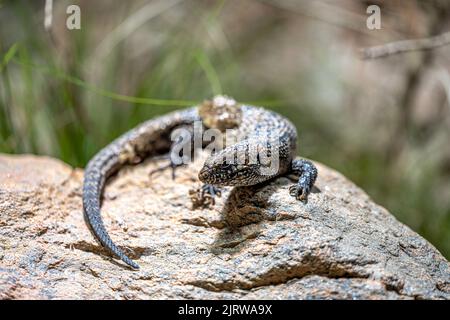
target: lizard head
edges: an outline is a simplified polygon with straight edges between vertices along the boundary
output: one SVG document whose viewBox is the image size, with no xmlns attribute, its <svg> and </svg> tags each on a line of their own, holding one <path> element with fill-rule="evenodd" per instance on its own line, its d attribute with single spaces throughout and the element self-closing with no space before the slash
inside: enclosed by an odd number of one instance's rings
<svg viewBox="0 0 450 320">
<path fill-rule="evenodd" d="M 203 183 L 221 186 L 246 186 L 258 183 L 259 172 L 260 166 L 257 161 L 253 162 L 249 160 L 248 153 L 248 149 L 241 145 L 235 145 L 222 150 L 210 156 L 205 162 L 199 173 L 199 178 Z"/>
</svg>

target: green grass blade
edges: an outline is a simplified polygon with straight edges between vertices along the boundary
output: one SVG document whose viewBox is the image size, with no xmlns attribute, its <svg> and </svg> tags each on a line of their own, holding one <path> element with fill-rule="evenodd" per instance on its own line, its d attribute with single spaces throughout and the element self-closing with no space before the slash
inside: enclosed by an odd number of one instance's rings
<svg viewBox="0 0 450 320">
<path fill-rule="evenodd" d="M 16 43 L 12 45 L 5 54 L 2 59 L 2 61 L 0 65 L 0 72 L 2 71 L 4 67 L 6 67 L 12 58 L 16 55 L 19 45 L 20 44 Z"/>
</svg>

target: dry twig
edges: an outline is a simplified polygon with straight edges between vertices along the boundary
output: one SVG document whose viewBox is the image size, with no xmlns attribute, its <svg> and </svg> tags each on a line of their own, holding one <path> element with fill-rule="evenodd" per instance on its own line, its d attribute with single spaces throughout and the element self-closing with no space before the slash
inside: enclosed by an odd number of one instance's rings
<svg viewBox="0 0 450 320">
<path fill-rule="evenodd" d="M 450 32 L 447 32 L 436 36 L 420 39 L 406 40 L 394 42 L 372 47 L 362 49 L 361 51 L 363 59 L 374 59 L 401 53 L 413 51 L 418 51 L 429 50 L 450 44 Z"/>
</svg>

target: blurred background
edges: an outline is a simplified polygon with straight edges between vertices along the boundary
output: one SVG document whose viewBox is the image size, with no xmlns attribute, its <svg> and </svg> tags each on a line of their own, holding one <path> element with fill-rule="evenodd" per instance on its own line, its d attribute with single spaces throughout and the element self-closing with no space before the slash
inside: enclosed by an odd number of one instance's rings
<svg viewBox="0 0 450 320">
<path fill-rule="evenodd" d="M 59 158 L 74 166 L 83 167 L 98 150 L 116 137 L 144 120 L 172 110 L 197 103 L 215 94 L 224 93 L 241 101 L 263 105 L 289 117 L 296 125 L 300 135 L 300 155 L 322 162 L 341 172 L 360 186 L 378 203 L 386 207 L 399 219 L 433 243 L 446 257 L 450 259 L 450 45 L 427 51 L 417 51 L 376 59 L 362 60 L 360 49 L 394 41 L 427 37 L 450 30 L 450 0 L 420 1 L 406 0 L 372 1 L 348 0 L 323 1 L 291 0 L 224 0 L 82 1 L 54 0 L 50 13 L 52 20 L 44 26 L 46 1 L 0 0 L 0 152 L 42 154 Z M 368 30 L 366 7 L 376 3 L 381 9 L 381 30 Z M 70 30 L 66 27 L 67 9 L 73 3 L 81 8 L 81 30 Z"/>
</svg>

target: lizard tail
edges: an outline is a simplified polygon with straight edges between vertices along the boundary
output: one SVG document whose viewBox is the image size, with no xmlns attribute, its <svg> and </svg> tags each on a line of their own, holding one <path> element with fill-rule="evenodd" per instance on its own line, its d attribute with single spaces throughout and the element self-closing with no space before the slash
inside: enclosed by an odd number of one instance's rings
<svg viewBox="0 0 450 320">
<path fill-rule="evenodd" d="M 120 249 L 113 242 L 105 228 L 101 217 L 100 206 L 100 200 L 106 179 L 118 162 L 117 156 L 113 153 L 110 153 L 106 152 L 100 152 L 97 156 L 93 158 L 87 166 L 85 172 L 83 188 L 83 200 L 84 218 L 91 232 L 94 236 L 102 245 L 128 265 L 135 269 L 139 269 L 139 265 L 134 262 Z"/>
<path fill-rule="evenodd" d="M 96 208 L 94 207 L 84 205 L 84 216 L 89 228 L 95 237 L 101 244 L 127 264 L 131 267 L 135 269 L 139 269 L 139 265 L 133 261 L 120 249 L 116 246 L 110 237 L 105 228 L 102 221 L 98 218 L 100 215 L 100 211 L 93 208 Z"/>
</svg>

